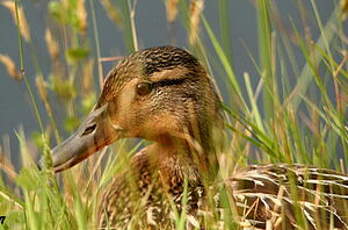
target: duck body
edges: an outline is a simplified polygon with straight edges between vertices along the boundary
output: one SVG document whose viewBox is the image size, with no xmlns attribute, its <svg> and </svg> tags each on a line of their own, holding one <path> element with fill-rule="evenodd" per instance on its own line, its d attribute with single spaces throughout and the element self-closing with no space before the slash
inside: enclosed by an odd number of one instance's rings
<svg viewBox="0 0 348 230">
<path fill-rule="evenodd" d="M 175 219 L 183 212 L 183 203 L 184 189 L 187 189 L 187 202 L 185 202 L 185 213 L 189 216 L 192 223 L 186 225 L 191 227 L 199 225 L 197 218 L 197 212 L 202 204 L 204 193 L 204 188 L 197 170 L 186 162 L 180 162 L 181 160 L 174 156 L 163 159 L 159 163 L 154 160 L 149 152 L 153 146 L 151 146 L 139 152 L 131 159 L 130 170 L 113 178 L 106 188 L 98 208 L 99 212 L 98 217 L 100 227 L 105 228 L 109 227 L 119 229 L 175 229 Z"/>
<path fill-rule="evenodd" d="M 348 229 L 348 191 L 347 187 L 348 177 L 335 171 L 297 164 L 292 165 L 286 164 L 271 164 L 267 165 L 252 165 L 242 169 L 222 183 L 230 193 L 239 216 L 238 221 L 242 229 L 248 229 L 261 230 L 265 229 L 288 230 L 302 229 L 301 224 L 311 230 L 332 229 L 341 230 Z M 214 198 L 215 203 L 213 207 L 207 205 L 206 188 L 201 181 L 198 170 L 194 170 L 192 166 L 183 167 L 184 163 L 174 157 L 155 164 L 147 154 L 146 149 L 133 156 L 131 170 L 124 174 L 116 176 L 110 183 L 103 194 L 98 210 L 102 210 L 98 215 L 99 228 L 126 229 L 175 229 L 175 221 L 183 211 L 182 207 L 184 194 L 187 194 L 187 202 L 185 208 L 185 212 L 188 217 L 185 229 L 205 229 L 202 224 L 204 214 L 217 212 L 221 214 L 220 194 L 215 189 Z M 226 229 L 220 215 L 216 229 Z M 187 193 L 184 193 L 185 183 L 187 177 Z"/>
<path fill-rule="evenodd" d="M 348 179 L 347 175 L 336 172 L 332 170 L 324 169 L 297 164 L 271 164 L 267 165 L 253 165 L 240 170 L 225 182 L 230 190 L 239 213 L 241 217 L 240 221 L 247 225 L 252 226 L 256 229 L 306 229 L 315 230 L 334 229 L 339 230 L 348 229 Z"/>
<path fill-rule="evenodd" d="M 260 165 L 238 170 L 225 181 L 219 179 L 219 171 L 218 154 L 222 152 L 222 148 L 217 140 L 223 139 L 223 119 L 220 100 L 212 80 L 198 60 L 186 51 L 175 47 L 166 46 L 141 50 L 125 58 L 108 74 L 100 97 L 94 109 L 73 135 L 53 149 L 53 165 L 56 172 L 69 168 L 106 146 L 120 139 L 136 137 L 148 140 L 154 143 L 134 155 L 129 162 L 129 167 L 124 172 L 117 174 L 103 190 L 97 212 L 98 229 L 176 229 L 180 216 L 186 219 L 186 229 L 229 229 L 223 222 L 222 207 L 219 190 L 223 189 L 229 192 L 230 206 L 234 212 L 233 219 L 240 226 L 230 229 L 276 229 L 347 230 L 348 182 L 347 176 L 333 171 L 298 165 Z M 206 225 L 207 216 L 218 220 L 216 226 Z"/>
</svg>

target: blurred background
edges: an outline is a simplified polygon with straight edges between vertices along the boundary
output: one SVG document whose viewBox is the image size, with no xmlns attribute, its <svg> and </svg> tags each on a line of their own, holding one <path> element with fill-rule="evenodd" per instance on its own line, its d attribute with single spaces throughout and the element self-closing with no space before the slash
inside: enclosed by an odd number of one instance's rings
<svg viewBox="0 0 348 230">
<path fill-rule="evenodd" d="M 95 84 L 90 85 L 96 93 L 82 100 L 85 106 L 72 112 L 74 101 L 68 110 L 63 105 L 65 100 L 59 100 L 53 90 L 48 93 L 53 115 L 61 137 L 65 138 L 84 115 L 92 106 L 99 93 L 98 80 L 99 69 L 97 63 L 101 64 L 104 77 L 118 61 L 97 61 L 97 43 L 100 49 L 100 57 L 120 57 L 128 55 L 134 47 L 124 32 L 127 22 L 121 18 L 125 9 L 118 1 L 76 1 L 84 3 L 86 14 L 80 16 L 86 19 L 85 24 L 76 26 L 83 27 L 74 41 L 67 42 L 65 36 L 72 31 L 65 31 L 63 24 L 70 24 L 61 18 L 62 10 L 60 4 L 68 1 L 25 0 L 21 2 L 28 26 L 28 32 L 31 37 L 27 40 L 23 37 L 23 60 L 25 75 L 32 89 L 45 130 L 50 122 L 45 106 L 40 98 L 36 80 L 39 74 L 48 88 L 59 90 L 59 82 L 54 82 L 51 78 L 56 73 L 64 75 L 72 72 L 58 71 L 61 67 L 54 64 L 48 45 L 47 27 L 53 35 L 54 41 L 59 44 L 55 54 L 59 60 L 88 58 L 89 62 L 81 60 L 80 65 L 91 65 L 90 73 L 77 70 L 74 74 L 90 74 L 90 78 Z M 259 60 L 258 18 L 255 0 L 228 0 L 226 1 L 205 1 L 203 13 L 215 34 L 223 46 L 228 58 L 232 62 L 237 79 L 242 81 L 244 72 L 248 72 L 254 86 L 259 79 L 253 59 Z M 19 150 L 19 143 L 15 133 L 23 128 L 25 134 L 34 139 L 40 130 L 29 94 L 24 81 L 15 79 L 15 73 L 11 75 L 5 65 L 0 64 L 0 143 L 5 152 L 10 152 L 12 160 L 15 160 Z M 164 0 L 147 0 L 137 1 L 134 8 L 136 32 L 139 45 L 139 49 L 150 47 L 170 44 L 190 49 L 189 35 L 185 27 L 184 17 L 177 16 L 172 22 L 168 23 L 170 16 Z M 284 0 L 276 2 L 277 13 L 281 20 L 280 26 L 284 33 L 291 31 L 294 25 L 301 33 L 310 36 L 315 42 L 319 36 L 319 29 L 310 1 L 295 1 Z M 19 71 L 20 65 L 20 59 L 17 29 L 13 16 L 13 5 L 7 1 L 1 0 L 0 5 L 0 54 L 9 56 L 15 64 L 15 71 Z M 208 60 L 212 65 L 211 70 L 228 104 L 233 104 L 229 97 L 223 80 L 226 74 L 214 54 L 211 42 L 204 28 L 200 26 L 199 36 L 202 42 L 209 52 Z M 326 23 L 339 1 L 333 0 L 315 0 L 317 9 L 322 22 Z M 299 48 L 295 48 L 293 54 L 298 63 L 305 62 Z M 82 78 L 76 77 L 73 84 L 85 86 Z M 296 79 L 296 71 L 290 71 L 289 75 Z M 72 64 L 68 62 L 64 68 L 73 69 Z M 64 81 L 61 89 L 69 91 L 69 87 L 64 88 Z M 181 14 L 180 2 L 177 15 Z M 55 144 L 56 140 L 52 139 L 51 146 Z M 63 75 L 61 79 L 69 79 Z M 288 59 L 286 65 L 291 65 Z M 270 19 L 277 20 L 277 16 Z M 299 70 L 303 67 L 300 63 Z M 92 20 L 95 13 L 95 21 Z"/>
</svg>

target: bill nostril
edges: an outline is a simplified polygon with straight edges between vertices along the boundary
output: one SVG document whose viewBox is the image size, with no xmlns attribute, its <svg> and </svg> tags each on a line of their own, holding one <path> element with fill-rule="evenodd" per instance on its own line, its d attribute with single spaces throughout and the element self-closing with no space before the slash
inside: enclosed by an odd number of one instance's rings
<svg viewBox="0 0 348 230">
<path fill-rule="evenodd" d="M 82 134 L 82 136 L 87 135 L 91 133 L 95 130 L 96 126 L 96 124 L 91 124 L 93 125 L 88 126 L 84 131 Z"/>
</svg>

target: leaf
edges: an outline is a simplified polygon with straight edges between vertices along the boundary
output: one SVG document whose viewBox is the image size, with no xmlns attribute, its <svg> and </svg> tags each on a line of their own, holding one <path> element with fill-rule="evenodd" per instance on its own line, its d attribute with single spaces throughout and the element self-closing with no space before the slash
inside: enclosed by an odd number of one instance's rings
<svg viewBox="0 0 348 230">
<path fill-rule="evenodd" d="M 79 47 L 80 48 L 73 48 L 68 50 L 67 53 L 67 58 L 70 63 L 78 62 L 79 61 L 88 57 L 89 53 L 89 51 L 88 49 Z"/>
<path fill-rule="evenodd" d="M 37 174 L 35 176 L 34 170 L 30 168 L 22 168 L 20 171 L 20 172 L 16 179 L 16 183 L 20 186 L 26 190 L 30 191 L 39 189 L 41 187 L 40 183 L 40 179 Z"/>
</svg>

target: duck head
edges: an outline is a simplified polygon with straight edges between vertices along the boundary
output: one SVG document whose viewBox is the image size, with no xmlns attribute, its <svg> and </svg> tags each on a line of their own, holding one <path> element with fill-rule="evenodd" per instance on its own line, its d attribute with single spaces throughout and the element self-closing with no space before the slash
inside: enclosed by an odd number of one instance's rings
<svg viewBox="0 0 348 230">
<path fill-rule="evenodd" d="M 135 137 L 142 138 L 165 145 L 170 145 L 173 140 L 183 140 L 200 146 L 203 152 L 209 149 L 209 144 L 212 126 L 216 125 L 222 119 L 219 111 L 220 101 L 212 81 L 198 60 L 186 51 L 175 47 L 166 46 L 147 49 L 133 53 L 120 62 L 108 75 L 105 81 L 101 95 L 96 105 L 75 133 L 53 149 L 53 167 L 56 172 L 72 167 L 104 147 L 122 138 L 128 138 Z"/>
</svg>

